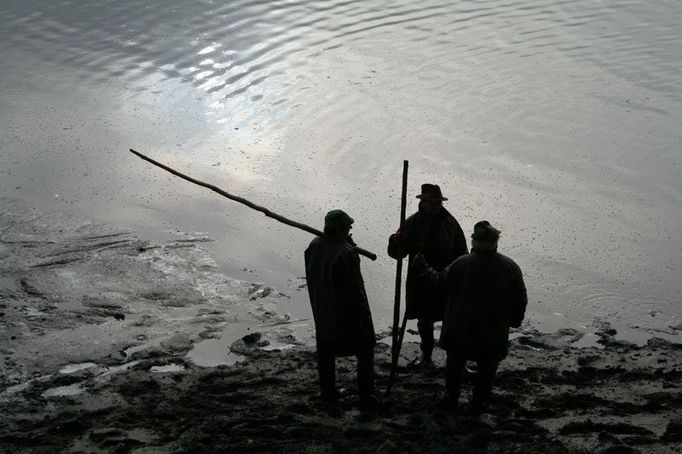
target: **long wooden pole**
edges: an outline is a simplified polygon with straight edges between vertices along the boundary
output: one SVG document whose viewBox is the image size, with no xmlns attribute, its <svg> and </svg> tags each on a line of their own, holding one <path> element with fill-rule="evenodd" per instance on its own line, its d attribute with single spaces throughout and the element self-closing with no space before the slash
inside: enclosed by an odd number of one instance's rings
<svg viewBox="0 0 682 454">
<path fill-rule="evenodd" d="M 130 149 L 131 152 L 144 160 L 149 162 L 154 165 L 163 169 L 174 175 L 198 185 L 209 189 L 227 198 L 245 205 L 253 209 L 263 213 L 267 216 L 287 225 L 298 228 L 318 236 L 324 236 L 323 232 L 305 224 L 294 221 L 284 217 L 265 208 L 257 205 L 244 198 L 231 194 L 211 184 L 206 183 L 188 176 L 152 159 L 137 151 Z M 361 248 L 357 246 L 353 246 L 354 250 L 359 254 L 364 256 L 372 260 L 376 260 L 377 256 L 373 253 Z"/>
<path fill-rule="evenodd" d="M 402 339 L 401 333 L 404 333 L 404 328 L 399 328 L 400 320 L 400 308 L 402 281 L 402 277 L 403 259 L 398 259 L 396 267 L 395 290 L 394 308 L 392 346 L 392 362 L 390 374 L 385 396 L 389 395 L 395 378 Z M 404 160 L 403 166 L 402 185 L 400 221 L 400 230 L 402 231 L 405 222 L 406 212 L 407 183 L 408 175 L 408 161 Z"/>
</svg>

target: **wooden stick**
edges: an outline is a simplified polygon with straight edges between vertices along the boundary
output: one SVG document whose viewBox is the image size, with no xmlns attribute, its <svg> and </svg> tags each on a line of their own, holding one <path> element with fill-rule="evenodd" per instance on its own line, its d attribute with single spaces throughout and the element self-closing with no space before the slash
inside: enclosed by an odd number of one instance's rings
<svg viewBox="0 0 682 454">
<path fill-rule="evenodd" d="M 401 346 L 405 328 L 405 320 L 403 326 L 399 329 L 400 319 L 400 309 L 402 278 L 402 271 L 403 259 L 398 259 L 396 269 L 395 290 L 393 328 L 392 345 L 392 364 L 386 391 L 386 396 L 389 396 L 395 378 Z M 407 185 L 408 169 L 408 161 L 404 160 L 403 166 L 402 185 L 400 221 L 400 230 L 402 231 L 405 222 L 406 210 Z"/>
<path fill-rule="evenodd" d="M 286 218 L 263 207 L 257 205 L 241 197 L 229 193 L 211 184 L 206 183 L 188 176 L 152 159 L 137 151 L 130 149 L 131 152 L 146 161 L 169 172 L 174 175 L 198 185 L 209 189 L 227 198 L 245 205 L 255 210 L 263 213 L 267 216 L 287 225 L 298 228 L 318 236 L 324 236 L 323 232 L 305 224 L 294 221 Z M 354 245 L 354 250 L 359 254 L 369 258 L 376 261 L 377 256 L 374 254 Z"/>
</svg>

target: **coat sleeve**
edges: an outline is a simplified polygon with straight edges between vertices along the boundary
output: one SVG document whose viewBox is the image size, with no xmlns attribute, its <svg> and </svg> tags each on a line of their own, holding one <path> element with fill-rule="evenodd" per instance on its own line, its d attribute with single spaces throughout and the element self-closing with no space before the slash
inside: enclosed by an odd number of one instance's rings
<svg viewBox="0 0 682 454">
<path fill-rule="evenodd" d="M 463 230 L 459 224 L 455 219 L 454 226 L 455 230 L 454 239 L 453 249 L 455 253 L 455 257 L 459 257 L 465 255 L 469 253 L 467 244 L 465 236 Z"/>
<path fill-rule="evenodd" d="M 333 274 L 334 287 L 336 294 L 340 295 L 348 314 L 354 319 L 359 319 L 366 315 L 367 307 L 367 299 L 360 271 L 360 260 L 355 253 L 351 253 L 340 256 L 334 265 Z"/>
<path fill-rule="evenodd" d="M 452 262 L 441 271 L 438 271 L 432 267 L 427 265 L 418 273 L 418 277 L 421 283 L 434 290 L 442 290 L 446 288 L 450 279 L 451 272 L 454 262 Z"/>
<path fill-rule="evenodd" d="M 513 262 L 513 272 L 511 302 L 511 315 L 510 326 L 516 328 L 520 327 L 525 315 L 525 312 L 527 304 L 527 292 L 520 267 Z"/>
<path fill-rule="evenodd" d="M 392 258 L 398 260 L 403 258 L 408 255 L 408 250 L 397 245 L 392 241 L 392 235 L 389 239 L 387 250 L 387 254 Z"/>
<path fill-rule="evenodd" d="M 416 241 L 414 237 L 415 233 L 414 223 L 411 216 L 405 222 L 401 231 L 407 235 L 408 243 L 407 247 L 401 247 L 392 241 L 393 235 L 389 237 L 387 252 L 389 256 L 397 260 L 404 258 L 414 249 L 414 245 Z"/>
</svg>

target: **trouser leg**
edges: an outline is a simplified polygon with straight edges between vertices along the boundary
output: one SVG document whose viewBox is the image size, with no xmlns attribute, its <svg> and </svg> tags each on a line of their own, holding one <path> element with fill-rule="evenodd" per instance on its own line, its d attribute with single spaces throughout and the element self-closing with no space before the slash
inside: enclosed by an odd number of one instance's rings
<svg viewBox="0 0 682 454">
<path fill-rule="evenodd" d="M 449 398 L 456 402 L 459 397 L 461 389 L 462 377 L 466 362 L 464 357 L 448 351 L 447 353 L 446 372 L 446 390 Z"/>
<path fill-rule="evenodd" d="M 498 362 L 484 361 L 477 361 L 478 371 L 474 386 L 472 402 L 473 406 L 480 408 L 484 407 L 483 406 L 490 396 L 492 389 L 492 385 L 498 366 Z"/>
<path fill-rule="evenodd" d="M 435 342 L 434 337 L 434 322 L 426 319 L 418 319 L 417 325 L 419 334 L 421 339 L 421 343 L 420 347 L 423 355 L 423 360 L 429 360 L 431 359 L 434 346 Z"/>
<path fill-rule="evenodd" d="M 335 383 L 335 355 L 333 349 L 330 345 L 318 342 L 317 347 L 319 381 L 321 394 L 321 398 L 325 400 L 334 399 L 336 394 Z"/>
<path fill-rule="evenodd" d="M 371 347 L 357 355 L 357 372 L 359 393 L 361 396 L 374 394 L 374 349 Z"/>
</svg>

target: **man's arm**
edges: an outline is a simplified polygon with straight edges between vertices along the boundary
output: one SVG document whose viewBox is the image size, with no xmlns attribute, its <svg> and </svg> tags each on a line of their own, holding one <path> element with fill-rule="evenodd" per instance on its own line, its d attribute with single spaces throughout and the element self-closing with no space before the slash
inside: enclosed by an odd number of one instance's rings
<svg viewBox="0 0 682 454">
<path fill-rule="evenodd" d="M 368 309 L 368 303 L 360 268 L 360 260 L 356 253 L 350 252 L 339 256 L 334 265 L 333 272 L 334 290 L 340 296 L 341 300 L 348 313 L 354 319 L 365 316 Z"/>
<path fill-rule="evenodd" d="M 414 215 L 412 215 L 404 223 L 403 227 L 389 237 L 387 252 L 389 256 L 397 260 L 404 258 L 414 250 L 415 238 L 416 236 L 414 224 Z"/>
<path fill-rule="evenodd" d="M 513 272 L 514 274 L 512 283 L 511 308 L 511 315 L 510 326 L 516 328 L 520 327 L 525 315 L 525 311 L 527 306 L 527 292 L 520 267 L 513 262 Z"/>
<path fill-rule="evenodd" d="M 458 257 L 469 253 L 467 244 L 465 236 L 463 231 L 461 227 L 458 222 L 454 220 L 455 231 L 454 242 L 453 247 L 455 252 L 455 256 Z"/>
<path fill-rule="evenodd" d="M 409 252 L 409 239 L 407 235 L 400 230 L 390 236 L 388 244 L 387 252 L 389 256 L 397 260 L 401 259 L 407 256 Z"/>
<path fill-rule="evenodd" d="M 435 290 L 446 286 L 448 281 L 451 277 L 451 273 L 454 261 L 447 266 L 442 271 L 438 271 L 427 263 L 426 262 L 423 255 L 417 253 L 411 265 L 419 279 L 421 283 Z"/>
</svg>

